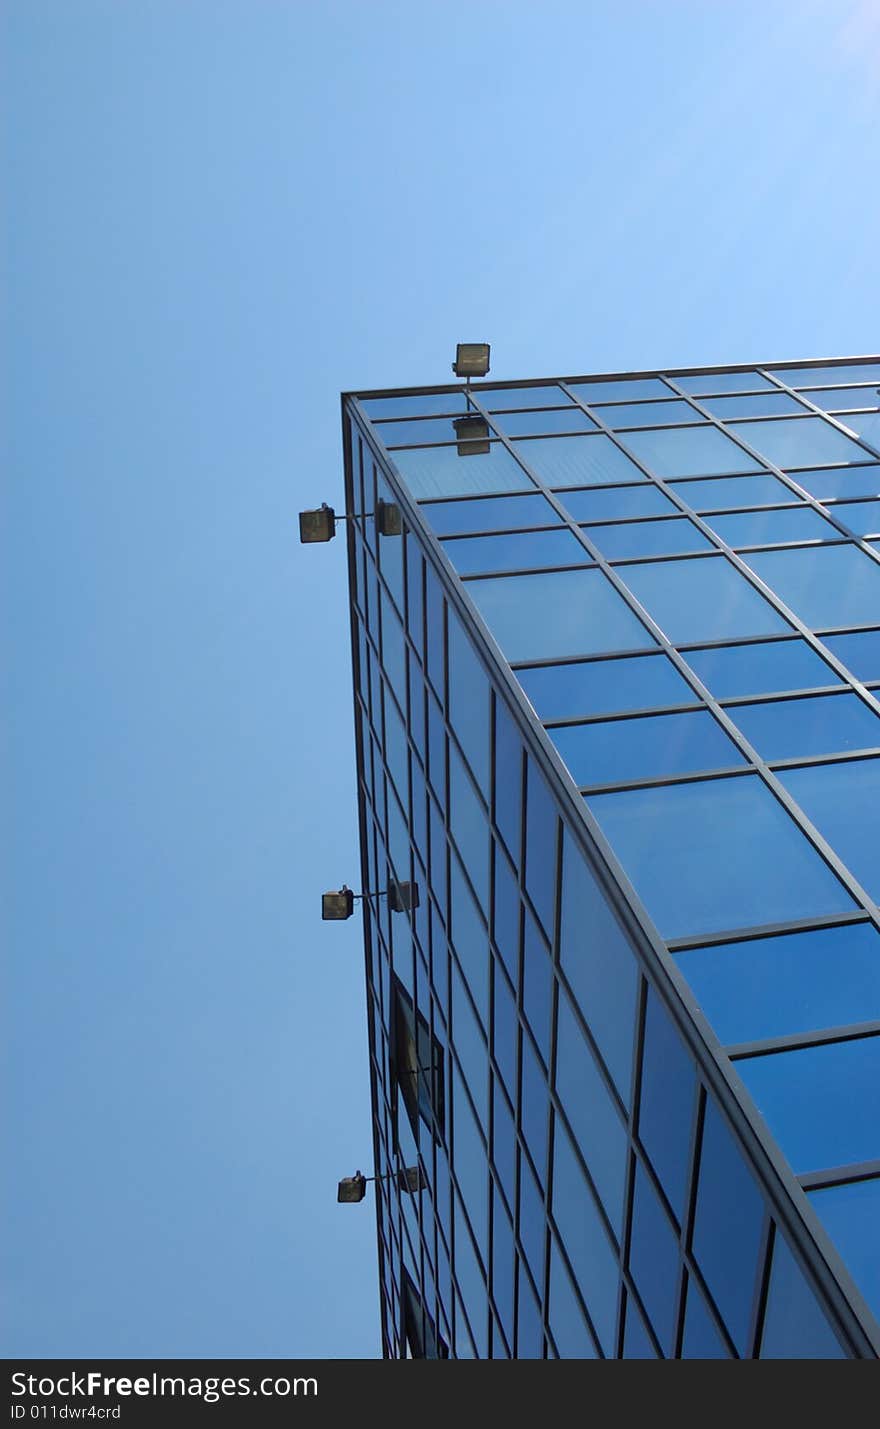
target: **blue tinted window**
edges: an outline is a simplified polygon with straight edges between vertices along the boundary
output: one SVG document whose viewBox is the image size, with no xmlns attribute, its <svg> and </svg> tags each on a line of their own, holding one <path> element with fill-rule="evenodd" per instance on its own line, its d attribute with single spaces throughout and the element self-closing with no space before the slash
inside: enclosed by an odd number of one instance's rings
<svg viewBox="0 0 880 1429">
<path fill-rule="evenodd" d="M 871 923 L 860 923 L 687 951 L 676 955 L 675 959 L 722 1043 L 735 1044 L 880 1018 L 880 936 Z"/>
<path fill-rule="evenodd" d="M 515 1186 L 517 1145 L 513 1117 L 505 1097 L 496 1080 L 494 1086 L 493 1161 L 501 1182 L 501 1186 L 512 1206 L 514 1198 Z M 500 1013 L 496 1002 L 495 1015 L 497 1020 L 499 1016 L 506 1016 L 506 1011 Z M 505 998 L 505 1010 L 508 1003 Z"/>
<path fill-rule="evenodd" d="M 626 1301 L 623 1353 L 623 1359 L 652 1359 L 658 1356 L 633 1296 L 628 1293 Z"/>
<path fill-rule="evenodd" d="M 456 1070 L 454 1074 L 453 1162 L 455 1173 L 474 1232 L 480 1245 L 486 1246 L 488 1233 L 488 1180 L 486 1152 L 460 1079 Z"/>
<path fill-rule="evenodd" d="M 552 728 L 549 733 L 576 783 L 581 786 L 642 780 L 687 772 L 733 766 L 745 762 L 743 757 L 707 710 L 684 713 L 618 720 Z"/>
<path fill-rule="evenodd" d="M 548 937 L 552 939 L 554 932 L 554 917 L 556 893 L 556 855 L 557 811 L 546 784 L 531 761 L 527 760 L 526 838 L 524 880 L 526 890 Z"/>
<path fill-rule="evenodd" d="M 591 1052 L 570 1008 L 567 996 L 560 993 L 558 1016 L 556 1074 L 556 1090 L 578 1145 L 615 1232 L 620 1236 L 626 1170 L 627 1140 L 623 1124 Z"/>
<path fill-rule="evenodd" d="M 635 958 L 609 905 L 564 825 L 562 887 L 561 964 L 582 1014 L 625 1103 L 630 1097 L 637 972 Z"/>
<path fill-rule="evenodd" d="M 766 391 L 750 395 L 721 396 L 704 399 L 701 403 L 712 415 L 725 421 L 740 417 L 770 416 L 791 413 L 803 414 L 805 409 L 796 399 L 785 393 L 777 391 Z"/>
<path fill-rule="evenodd" d="M 880 1316 L 880 1178 L 873 1178 L 846 1185 L 836 1186 L 810 1193 L 810 1200 L 856 1283 L 875 1315 Z"/>
<path fill-rule="evenodd" d="M 556 1238 L 552 1236 L 550 1257 L 549 1326 L 561 1358 L 596 1358 L 596 1349 L 574 1291 L 570 1277 L 560 1254 Z"/>
<path fill-rule="evenodd" d="M 834 1359 L 846 1357 L 782 1235 L 777 1231 L 774 1244 L 773 1259 L 760 1351 L 760 1358 L 797 1359 Z"/>
<path fill-rule="evenodd" d="M 543 1333 L 540 1310 L 534 1294 L 521 1267 L 518 1281 L 517 1292 L 518 1313 L 516 1359 L 541 1359 L 543 1354 Z"/>
<path fill-rule="evenodd" d="M 835 763 L 780 772 L 781 781 L 842 860 L 875 900 L 880 898 L 880 869 L 876 852 L 880 844 L 880 758 L 846 763 Z"/>
<path fill-rule="evenodd" d="M 866 414 L 848 414 L 839 418 L 840 422 L 857 437 L 871 444 L 875 449 L 880 447 L 880 414 L 874 411 Z"/>
<path fill-rule="evenodd" d="M 675 514 L 676 507 L 658 487 L 643 481 L 643 485 L 629 485 L 565 491 L 559 494 L 567 510 L 576 521 L 607 521 L 630 517 Z"/>
<path fill-rule="evenodd" d="M 600 1218 L 593 1198 L 564 1129 L 557 1125 L 554 1141 L 553 1216 L 574 1271 L 577 1283 L 589 1308 L 593 1323 L 605 1355 L 615 1354 L 614 1344 L 619 1274 L 617 1259 Z"/>
<path fill-rule="evenodd" d="M 772 505 L 791 501 L 796 498 L 789 487 L 775 477 L 768 475 L 684 481 L 673 484 L 674 490 L 692 509 L 700 513 L 705 513 L 741 507 Z"/>
<path fill-rule="evenodd" d="M 688 650 L 685 656 L 688 663 L 713 695 L 719 699 L 805 688 L 814 688 L 839 683 L 839 677 L 803 640 L 787 640 L 700 650 Z"/>
<path fill-rule="evenodd" d="M 668 1014 L 652 988 L 648 992 L 639 1120 L 639 1135 L 676 1216 L 682 1219 L 687 1183 L 696 1085 L 694 1064 Z"/>
<path fill-rule="evenodd" d="M 664 654 L 644 657 L 626 657 L 611 661 L 578 662 L 517 670 L 517 677 L 540 718 L 547 720 L 693 702 L 697 697 Z"/>
<path fill-rule="evenodd" d="M 463 749 L 471 769 L 484 792 L 489 788 L 489 683 L 475 652 L 456 618 L 450 613 L 448 628 L 449 691 L 449 710 L 450 722 Z"/>
<path fill-rule="evenodd" d="M 579 400 L 589 405 L 595 403 L 619 401 L 621 402 L 655 398 L 669 398 L 674 396 L 672 390 L 658 377 L 634 379 L 618 379 L 591 381 L 576 381 L 567 383 Z"/>
<path fill-rule="evenodd" d="M 445 805 L 446 777 L 446 733 L 440 710 L 433 696 L 429 695 L 427 699 L 428 721 L 428 756 L 430 781 L 441 805 Z"/>
<path fill-rule="evenodd" d="M 753 422 L 731 423 L 731 429 L 759 453 L 780 468 L 817 465 L 826 462 L 856 462 L 867 459 L 865 451 L 820 417 L 807 417 Z"/>
<path fill-rule="evenodd" d="M 728 1357 L 728 1352 L 695 1281 L 691 1278 L 688 1283 L 681 1358 L 686 1359 L 722 1359 Z"/>
<path fill-rule="evenodd" d="M 425 573 L 426 659 L 426 667 L 429 678 L 442 702 L 444 698 L 445 660 L 445 604 L 439 582 L 431 567 L 426 565 Z"/>
<path fill-rule="evenodd" d="M 559 433 L 573 433 L 594 430 L 597 424 L 578 408 L 573 405 L 559 409 L 545 409 L 538 411 L 519 411 L 493 416 L 493 422 L 497 429 L 509 436 L 533 435 Z"/>
<path fill-rule="evenodd" d="M 387 448 L 406 447 L 423 444 L 456 443 L 457 435 L 454 422 L 460 419 L 452 416 L 379 422 L 375 423 L 375 433 Z"/>
<path fill-rule="evenodd" d="M 672 1355 L 674 1348 L 674 1330 L 679 1268 L 679 1248 L 677 1236 L 642 1167 L 639 1163 L 636 1172 L 630 1252 L 630 1269 L 658 1339 L 666 1355 Z"/>
<path fill-rule="evenodd" d="M 557 407 L 570 402 L 570 398 L 555 384 L 526 386 L 517 388 L 496 388 L 478 387 L 473 389 L 473 394 L 482 406 L 488 411 L 547 407 Z"/>
<path fill-rule="evenodd" d="M 600 570 L 584 569 L 469 581 L 466 589 L 509 662 L 644 648 L 654 640 Z"/>
<path fill-rule="evenodd" d="M 489 453 L 460 455 L 456 445 L 434 447 L 414 448 L 394 452 L 394 463 L 412 495 L 419 499 L 484 494 L 527 490 L 533 483 L 500 442 L 492 442 Z"/>
<path fill-rule="evenodd" d="M 482 907 L 488 905 L 488 880 L 489 838 L 486 816 L 454 746 L 449 742 L 450 799 L 450 827 L 458 849 Z"/>
<path fill-rule="evenodd" d="M 455 1345 L 457 1358 L 485 1357 L 487 1345 L 488 1313 L 487 1291 L 470 1235 L 467 1230 L 456 1198 L 455 1215 L 455 1267 L 457 1279 L 464 1297 L 464 1309 L 473 1337 L 472 1345 L 464 1317 L 461 1313 L 462 1304 L 457 1294 L 455 1300 Z"/>
<path fill-rule="evenodd" d="M 411 533 L 407 532 L 406 537 L 407 605 L 407 627 L 417 651 L 421 654 L 423 647 L 423 558 Z"/>
<path fill-rule="evenodd" d="M 488 1025 L 488 936 L 459 868 L 457 859 L 453 856 L 450 861 L 451 911 L 451 927 L 453 942 L 470 990 L 484 1025 Z"/>
<path fill-rule="evenodd" d="M 405 417 L 443 413 L 451 413 L 460 414 L 466 410 L 467 400 L 464 392 L 460 390 L 452 392 L 409 395 L 397 397 L 361 398 L 361 405 L 372 421 L 384 418 Z"/>
<path fill-rule="evenodd" d="M 513 1233 L 510 1221 L 497 1193 L 493 1188 L 494 1207 L 492 1257 L 492 1291 L 494 1302 L 499 1314 L 503 1330 L 509 1346 L 513 1346 L 514 1304 L 514 1273 L 515 1263 Z M 505 1354 L 496 1338 L 495 1358 Z"/>
<path fill-rule="evenodd" d="M 519 951 L 521 903 L 516 882 L 507 861 L 496 844 L 495 849 L 495 872 L 493 937 L 506 966 L 512 982 L 516 986 L 519 980 Z"/>
<path fill-rule="evenodd" d="M 880 1037 L 875 1036 L 750 1058 L 737 1063 L 737 1070 L 797 1174 L 880 1158 Z"/>
<path fill-rule="evenodd" d="M 706 419 L 687 402 L 673 399 L 665 402 L 629 403 L 597 408 L 597 414 L 611 429 L 647 427 L 670 424 L 679 424 L 692 422 L 699 423 Z"/>
<path fill-rule="evenodd" d="M 604 433 L 590 436 L 577 436 L 550 438 L 521 439 L 516 442 L 517 455 L 550 487 L 598 486 L 646 479 L 634 463 Z"/>
<path fill-rule="evenodd" d="M 693 1250 L 701 1271 L 740 1355 L 750 1354 L 749 1332 L 764 1217 L 763 1201 L 725 1122 L 713 1101 L 707 1100 L 704 1125 L 693 1240 Z"/>
<path fill-rule="evenodd" d="M 822 468 L 797 472 L 794 478 L 810 494 L 822 500 L 870 497 L 880 496 L 880 464 L 861 467 L 829 469 Z"/>
<path fill-rule="evenodd" d="M 546 1165 L 549 1115 L 549 1097 L 546 1078 L 528 1036 L 523 1035 L 521 1047 L 522 1066 L 520 1120 L 524 1138 L 535 1166 L 542 1177 L 546 1175 Z M 534 1265 L 533 1269 L 537 1275 L 540 1267 Z"/>
<path fill-rule="evenodd" d="M 851 545 L 749 554 L 748 563 L 806 623 L 816 628 L 873 623 L 880 608 L 880 565 Z"/>
<path fill-rule="evenodd" d="M 880 532 L 880 500 L 874 499 L 855 502 L 839 502 L 829 507 L 829 513 L 838 520 L 842 521 L 851 531 L 858 535 L 874 535 Z"/>
<path fill-rule="evenodd" d="M 536 1181 L 526 1158 L 520 1155 L 519 1205 L 519 1234 L 530 1270 L 538 1284 L 543 1284 L 544 1249 L 546 1223 L 543 1192 Z M 525 1278 L 521 1273 L 520 1284 Z"/>
<path fill-rule="evenodd" d="M 869 382 L 880 383 L 880 363 L 857 363 L 811 367 L 789 368 L 773 368 L 774 375 L 787 386 L 806 387 L 817 385 L 844 384 L 856 382 Z"/>
<path fill-rule="evenodd" d="M 520 858 L 523 749 L 518 732 L 504 704 L 496 695 L 495 704 L 495 779 L 493 783 L 494 801 L 494 820 L 514 861 L 518 863 Z"/>
<path fill-rule="evenodd" d="M 421 509 L 431 529 L 440 536 L 474 532 L 512 529 L 558 523 L 560 518 L 544 496 L 530 495 L 423 503 Z"/>
<path fill-rule="evenodd" d="M 684 391 L 697 396 L 714 393 L 738 393 L 770 388 L 772 384 L 764 377 L 753 371 L 722 373 L 706 373 L 687 376 L 675 376 L 671 379 Z"/>
<path fill-rule="evenodd" d="M 530 913 L 526 910 L 523 931 L 523 978 L 522 1005 L 542 1056 L 546 1064 L 550 1062 L 549 1047 L 553 979 L 549 952 Z"/>
<path fill-rule="evenodd" d="M 586 526 L 585 531 L 588 538 L 608 560 L 619 560 L 652 555 L 682 554 L 712 548 L 712 542 L 686 517 L 609 525 Z"/>
<path fill-rule="evenodd" d="M 823 642 L 832 653 L 845 663 L 856 679 L 864 682 L 880 680 L 880 630 L 825 637 Z"/>
<path fill-rule="evenodd" d="M 817 512 L 805 505 L 779 510 L 768 509 L 760 511 L 707 517 L 707 524 L 726 542 L 733 547 L 816 540 L 823 541 L 840 539 L 842 533 Z"/>
<path fill-rule="evenodd" d="M 689 426 L 677 429 L 630 432 L 623 439 L 627 448 L 657 476 L 663 478 L 698 476 L 734 472 L 748 472 L 761 469 L 761 464 L 714 426 Z"/>
<path fill-rule="evenodd" d="M 483 1032 L 454 961 L 452 967 L 452 1036 L 465 1083 L 470 1093 L 484 1132 L 488 1137 L 488 1054 Z"/>
<path fill-rule="evenodd" d="M 589 563 L 593 558 L 571 530 L 556 530 L 470 537 L 458 537 L 444 540 L 443 548 L 457 571 L 463 575 L 537 567 L 562 566 Z"/>
<path fill-rule="evenodd" d="M 880 746 L 880 718 L 854 694 L 841 694 L 737 706 L 727 711 L 764 759 L 775 760 L 870 748 Z"/>
<path fill-rule="evenodd" d="M 854 906 L 849 896 L 766 786 L 755 775 L 590 796 L 588 805 L 663 937 L 674 938 L 848 911 Z"/>
<path fill-rule="evenodd" d="M 731 637 L 776 633 L 790 629 L 785 621 L 731 563 L 720 556 L 703 558 L 687 558 L 673 562 L 629 565 L 618 572 L 628 587 L 673 643 L 718 640 Z M 766 559 L 768 553 L 749 560 Z M 771 555 L 791 554 L 780 552 Z"/>
<path fill-rule="evenodd" d="M 878 404 L 877 388 L 870 386 L 834 388 L 826 390 L 812 390 L 804 394 L 808 400 L 824 410 L 834 412 L 854 408 L 876 408 Z"/>
</svg>

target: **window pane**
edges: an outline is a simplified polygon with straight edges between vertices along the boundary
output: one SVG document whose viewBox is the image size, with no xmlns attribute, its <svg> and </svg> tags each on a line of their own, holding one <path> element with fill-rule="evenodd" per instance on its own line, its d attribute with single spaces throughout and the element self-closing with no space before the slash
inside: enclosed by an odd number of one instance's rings
<svg viewBox="0 0 880 1429">
<path fill-rule="evenodd" d="M 511 412 L 505 414 L 493 415 L 493 422 L 496 428 L 508 436 L 525 436 L 558 433 L 574 433 L 595 430 L 596 422 L 572 404 L 565 408 L 534 411 Z"/>
<path fill-rule="evenodd" d="M 683 1216 L 690 1157 L 696 1083 L 694 1063 L 670 1017 L 653 989 L 649 988 L 647 1003 L 644 1052 L 638 1128 L 639 1137 L 647 1152 L 675 1214 L 681 1220 Z"/>
<path fill-rule="evenodd" d="M 705 418 L 691 405 L 681 400 L 672 400 L 667 402 L 629 403 L 597 408 L 597 414 L 612 429 L 632 427 L 652 427 L 660 425 L 704 422 Z"/>
<path fill-rule="evenodd" d="M 845 384 L 856 382 L 869 382 L 880 383 L 880 363 L 861 363 L 795 368 L 773 368 L 774 375 L 788 386 L 805 387 L 817 385 Z"/>
<path fill-rule="evenodd" d="M 550 487 L 570 487 L 607 485 L 646 479 L 643 474 L 607 435 L 599 434 L 591 436 L 577 436 L 550 438 L 520 439 L 515 444 L 518 456 Z"/>
<path fill-rule="evenodd" d="M 486 815 L 458 753 L 449 741 L 450 824 L 453 837 L 482 906 L 486 908 L 488 901 L 488 877 L 489 839 Z"/>
<path fill-rule="evenodd" d="M 586 569 L 469 581 L 466 589 L 509 662 L 643 648 L 654 640 L 600 570 Z"/>
<path fill-rule="evenodd" d="M 567 995 L 561 992 L 558 1011 L 556 1091 L 610 1221 L 617 1235 L 621 1235 L 627 1152 L 627 1140 L 624 1126 L 591 1052 L 570 1007 Z"/>
<path fill-rule="evenodd" d="M 756 1057 L 737 1062 L 737 1070 L 797 1175 L 880 1157 L 880 1037 L 875 1036 Z"/>
<path fill-rule="evenodd" d="M 673 643 L 710 641 L 733 637 L 776 633 L 790 629 L 785 621 L 726 559 L 721 555 L 702 559 L 688 558 L 667 563 L 637 564 L 622 568 L 619 575 Z M 749 561 L 768 559 L 766 554 Z M 876 572 L 880 583 L 879 565 Z"/>
<path fill-rule="evenodd" d="M 466 410 L 468 404 L 465 393 L 460 390 L 444 393 L 431 393 L 394 397 L 360 398 L 362 407 L 372 421 L 385 418 L 404 417 L 442 413 L 460 414 Z"/>
<path fill-rule="evenodd" d="M 663 937 L 674 938 L 851 910 L 853 905 L 847 893 L 763 783 L 755 775 L 590 796 L 588 804 Z"/>
<path fill-rule="evenodd" d="M 679 1265 L 679 1248 L 676 1234 L 640 1163 L 636 1170 L 630 1254 L 630 1269 L 654 1330 L 666 1355 L 671 1356 L 674 1346 L 674 1325 Z"/>
<path fill-rule="evenodd" d="M 808 400 L 824 410 L 833 412 L 854 408 L 876 408 L 878 404 L 878 394 L 876 388 L 869 386 L 856 387 L 832 388 L 825 390 L 812 390 L 804 394 Z"/>
<path fill-rule="evenodd" d="M 746 556 L 747 563 L 807 625 L 814 629 L 875 623 L 880 609 L 880 564 L 851 545 L 842 545 L 755 553 Z"/>
<path fill-rule="evenodd" d="M 708 524 L 723 540 L 733 547 L 800 541 L 841 539 L 841 532 L 812 508 L 804 505 L 784 510 L 774 510 L 707 517 Z"/>
<path fill-rule="evenodd" d="M 634 781 L 708 769 L 729 767 L 744 763 L 744 758 L 707 710 L 684 713 L 618 720 L 554 728 L 548 732 L 576 783 L 581 786 Z"/>
<path fill-rule="evenodd" d="M 713 695 L 719 699 L 805 688 L 814 688 L 839 683 L 838 675 L 803 641 L 799 639 L 724 647 L 706 650 L 689 650 L 684 654 L 687 662 Z"/>
<path fill-rule="evenodd" d="M 628 1102 L 631 1084 L 637 972 L 635 957 L 604 894 L 600 890 L 582 856 L 563 825 L 563 872 L 560 961 L 576 1002 L 624 1102 Z"/>
<path fill-rule="evenodd" d="M 422 419 L 376 423 L 374 430 L 387 449 L 425 444 L 451 443 L 458 440 L 456 429 L 454 423 L 458 417 L 431 417 Z"/>
<path fill-rule="evenodd" d="M 779 778 L 830 845 L 874 899 L 880 898 L 880 867 L 876 852 L 880 844 L 880 759 L 876 758 L 780 771 Z"/>
<path fill-rule="evenodd" d="M 553 938 L 555 926 L 556 880 L 556 852 L 558 817 L 556 807 L 544 780 L 528 757 L 527 761 L 526 814 L 526 839 L 524 881 L 527 892 L 549 939 Z"/>
<path fill-rule="evenodd" d="M 571 516 L 578 522 L 591 521 L 616 520 L 621 518 L 669 514 L 674 514 L 676 509 L 671 501 L 654 485 L 643 480 L 643 484 L 626 486 L 567 491 L 560 493 L 560 497 Z"/>
<path fill-rule="evenodd" d="M 449 695 L 449 719 L 470 767 L 482 791 L 487 794 L 489 787 L 489 683 L 472 645 L 465 635 L 456 616 L 450 610 L 448 624 Z"/>
<path fill-rule="evenodd" d="M 549 950 L 539 932 L 535 920 L 527 909 L 524 916 L 523 936 L 522 1008 L 546 1065 L 550 1063 L 550 1032 L 553 984 L 552 968 Z M 538 1167 L 544 1169 L 540 1157 L 541 1143 L 531 1138 L 528 1144 Z M 528 1039 L 523 1038 L 523 1097 L 526 1097 L 526 1044 Z M 542 1134 L 546 1134 L 546 1106 L 543 1115 Z"/>
<path fill-rule="evenodd" d="M 851 1184 L 827 1188 L 810 1193 L 810 1200 L 874 1314 L 880 1316 L 880 1208 L 880 1178 L 873 1178 Z"/>
<path fill-rule="evenodd" d="M 880 465 L 868 465 L 863 467 L 827 469 L 823 468 L 797 472 L 793 478 L 809 493 L 821 500 L 840 498 L 849 499 L 880 496 Z"/>
<path fill-rule="evenodd" d="M 880 630 L 824 637 L 823 642 L 831 652 L 845 663 L 857 680 L 864 681 L 880 681 Z"/>
<path fill-rule="evenodd" d="M 623 1352 L 623 1359 L 656 1359 L 658 1354 L 650 1337 L 632 1294 L 628 1294 L 626 1299 Z"/>
<path fill-rule="evenodd" d="M 736 1044 L 880 1018 L 880 935 L 870 922 L 847 925 L 686 951 L 674 956 L 720 1040 L 726 1044 Z"/>
<path fill-rule="evenodd" d="M 566 394 L 555 384 L 525 386 L 520 388 L 499 388 L 477 387 L 472 389 L 473 395 L 487 411 L 492 411 L 527 408 L 557 407 L 570 402 Z"/>
<path fill-rule="evenodd" d="M 493 442 L 488 453 L 460 456 L 456 445 L 431 448 L 415 448 L 395 452 L 393 460 L 409 491 L 418 499 L 521 491 L 535 485 L 501 443 Z"/>
<path fill-rule="evenodd" d="M 646 398 L 668 398 L 675 395 L 659 377 L 646 378 L 571 382 L 567 384 L 581 401 L 589 405 L 595 403 L 619 401 L 634 401 Z"/>
<path fill-rule="evenodd" d="M 655 555 L 672 555 L 712 549 L 712 542 L 687 518 L 677 518 L 584 527 L 586 536 L 609 561 Z"/>
<path fill-rule="evenodd" d="M 833 753 L 839 751 L 880 747 L 880 718 L 862 701 L 853 694 L 841 694 L 733 707 L 728 713 L 764 759 L 773 760 Z"/>
<path fill-rule="evenodd" d="M 675 492 L 694 510 L 701 513 L 744 507 L 780 504 L 796 499 L 794 493 L 774 476 L 748 476 L 739 478 L 686 481 L 674 483 Z"/>
<path fill-rule="evenodd" d="M 746 472 L 761 469 L 760 463 L 751 457 L 714 426 L 689 427 L 658 431 L 629 432 L 624 439 L 628 449 L 656 475 L 662 478 L 708 475 L 719 473 Z"/>
<path fill-rule="evenodd" d="M 556 1238 L 552 1236 L 550 1262 L 549 1325 L 560 1356 L 565 1359 L 578 1358 L 596 1358 L 596 1350 L 574 1291 L 570 1277 L 560 1255 Z"/>
<path fill-rule="evenodd" d="M 600 1218 L 592 1196 L 564 1128 L 558 1125 L 554 1142 L 553 1215 L 559 1234 L 572 1265 L 578 1285 L 587 1304 L 605 1355 L 613 1356 L 619 1275 L 617 1259 Z"/>
<path fill-rule="evenodd" d="M 839 418 L 842 424 L 857 437 L 866 442 L 876 449 L 880 447 L 880 414 L 875 411 L 869 413 L 859 414 L 847 414 Z"/>
<path fill-rule="evenodd" d="M 465 534 L 470 532 L 499 531 L 558 523 L 560 517 L 542 495 L 523 495 L 506 497 L 422 503 L 421 510 L 432 530 L 439 536 Z"/>
<path fill-rule="evenodd" d="M 763 1201 L 728 1128 L 711 1098 L 706 1104 L 693 1239 L 694 1256 L 740 1355 L 749 1355 L 748 1339 L 764 1217 Z"/>
<path fill-rule="evenodd" d="M 664 654 L 518 669 L 516 675 L 540 718 L 546 720 L 693 702 L 697 697 Z"/>
<path fill-rule="evenodd" d="M 829 508 L 830 514 L 842 522 L 857 535 L 865 536 L 880 534 L 880 500 L 875 499 L 866 501 L 848 502 L 838 502 Z"/>
<path fill-rule="evenodd" d="M 857 462 L 866 459 L 867 455 L 862 449 L 820 417 L 808 417 L 803 419 L 787 419 L 732 423 L 730 428 L 755 450 L 781 468 L 814 465 L 825 462 Z"/>
<path fill-rule="evenodd" d="M 496 695 L 495 704 L 495 745 L 494 816 L 495 822 L 514 861 L 519 862 L 521 850 L 522 745 L 518 733 L 505 706 Z"/>
<path fill-rule="evenodd" d="M 681 1358 L 686 1359 L 721 1359 L 729 1357 L 727 1351 L 695 1281 L 690 1278 L 687 1288 L 686 1306 Z"/>
<path fill-rule="evenodd" d="M 696 396 L 713 393 L 734 393 L 754 391 L 767 388 L 771 388 L 772 384 L 764 377 L 753 371 L 726 373 L 706 373 L 687 376 L 675 376 L 671 379 L 684 391 Z"/>
<path fill-rule="evenodd" d="M 444 549 L 457 571 L 463 575 L 540 567 L 550 567 L 589 563 L 593 558 L 570 530 L 561 529 L 554 531 L 540 531 L 469 537 L 454 537 L 444 541 Z"/>
<path fill-rule="evenodd" d="M 702 400 L 702 405 L 714 416 L 724 421 L 740 417 L 770 416 L 792 412 L 802 414 L 806 410 L 797 400 L 786 393 L 775 391 L 765 391 L 751 395 L 720 396 Z"/>
<path fill-rule="evenodd" d="M 773 1260 L 759 1358 L 792 1359 L 836 1359 L 845 1357 L 839 1344 L 781 1233 L 777 1230 L 774 1243 Z"/>
</svg>

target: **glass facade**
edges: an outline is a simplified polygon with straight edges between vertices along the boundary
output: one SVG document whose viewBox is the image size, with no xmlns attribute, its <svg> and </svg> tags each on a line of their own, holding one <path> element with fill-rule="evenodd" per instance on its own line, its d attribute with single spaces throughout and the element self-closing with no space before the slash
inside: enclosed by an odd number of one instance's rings
<svg viewBox="0 0 880 1429">
<path fill-rule="evenodd" d="M 345 396 L 343 404 L 368 1009 L 383 1345 L 387 1357 L 876 1358 L 880 1349 L 880 541 L 872 503 L 880 496 L 880 359 L 574 379 Z M 401 522 L 380 518 L 390 502 Z"/>
</svg>

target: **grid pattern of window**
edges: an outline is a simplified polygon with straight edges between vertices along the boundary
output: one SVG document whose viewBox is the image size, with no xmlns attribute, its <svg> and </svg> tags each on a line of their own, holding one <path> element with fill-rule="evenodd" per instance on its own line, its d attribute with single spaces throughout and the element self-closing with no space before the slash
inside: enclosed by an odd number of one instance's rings
<svg viewBox="0 0 880 1429">
<path fill-rule="evenodd" d="M 877 432 L 880 362 L 586 380 L 346 399 L 352 600 L 384 1345 L 389 1355 L 407 1354 L 415 1294 L 432 1343 L 455 1356 L 827 1356 L 877 1353 L 878 1269 L 880 982 L 880 838 L 880 451 Z M 400 1089 L 400 1006 L 421 1035 L 410 1038 L 422 1105 Z M 396 537 L 377 532 L 376 503 L 402 501 L 408 518 Z M 409 880 L 421 890 L 417 905 L 400 913 L 388 891 Z M 423 1188 L 409 1191 L 399 1171 L 418 1164 Z M 501 649 L 494 666 L 473 607 Z"/>
</svg>

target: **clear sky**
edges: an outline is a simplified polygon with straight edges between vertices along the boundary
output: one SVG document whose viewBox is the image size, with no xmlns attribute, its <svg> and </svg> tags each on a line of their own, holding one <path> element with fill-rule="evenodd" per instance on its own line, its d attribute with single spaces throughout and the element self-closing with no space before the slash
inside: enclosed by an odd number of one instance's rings
<svg viewBox="0 0 880 1429">
<path fill-rule="evenodd" d="M 490 340 L 493 378 L 877 352 L 880 347 L 879 187 L 880 7 L 876 0 L 471 0 L 311 0 L 5 0 L 4 21 L 4 541 L 5 835 L 3 1353 L 33 1356 L 376 1356 L 379 1346 L 374 1206 L 337 1207 L 336 1180 L 371 1161 L 361 924 L 321 925 L 319 892 L 359 880 L 344 546 L 300 547 L 297 510 L 342 497 L 339 390 L 447 381 L 456 340 Z"/>
</svg>

